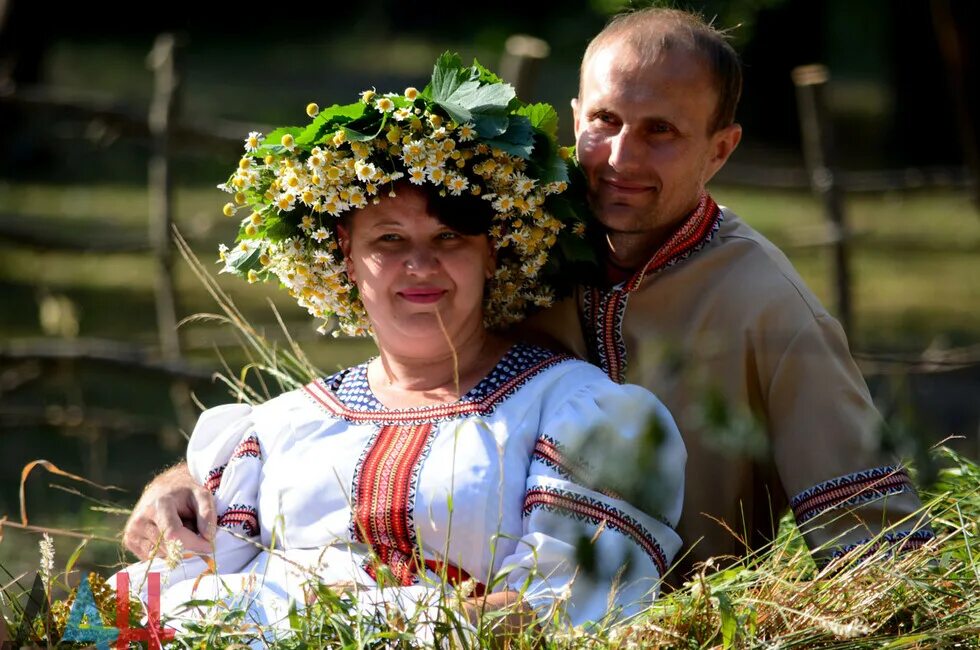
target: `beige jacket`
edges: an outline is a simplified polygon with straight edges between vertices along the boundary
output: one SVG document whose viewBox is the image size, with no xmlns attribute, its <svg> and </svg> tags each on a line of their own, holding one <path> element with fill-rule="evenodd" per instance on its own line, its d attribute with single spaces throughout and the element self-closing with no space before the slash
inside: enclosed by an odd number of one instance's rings
<svg viewBox="0 0 980 650">
<path fill-rule="evenodd" d="M 706 194 L 696 213 L 648 264 L 646 273 L 607 291 L 580 289 L 576 296 L 533 318 L 527 325 L 578 355 L 602 366 L 616 380 L 643 385 L 660 397 L 675 416 L 688 450 L 684 507 L 679 532 L 690 550 L 688 562 L 724 555 L 741 555 L 771 539 L 781 513 L 791 504 L 812 551 L 824 558 L 840 553 L 880 532 L 883 520 L 893 524 L 915 512 L 921 504 L 903 468 L 878 450 L 882 423 L 837 321 L 828 313 L 777 248 L 727 209 L 719 209 Z M 926 525 L 912 517 L 891 536 L 908 548 L 932 536 Z"/>
</svg>

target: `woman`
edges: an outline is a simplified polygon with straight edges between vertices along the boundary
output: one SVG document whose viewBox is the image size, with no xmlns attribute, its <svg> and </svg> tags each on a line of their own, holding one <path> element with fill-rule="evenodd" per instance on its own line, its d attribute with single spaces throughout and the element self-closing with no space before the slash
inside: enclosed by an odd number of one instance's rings
<svg viewBox="0 0 980 650">
<path fill-rule="evenodd" d="M 552 141 L 498 80 L 443 56 L 426 91 L 362 100 L 375 110 L 341 107 L 304 131 L 282 132 L 280 148 L 255 149 L 266 168 L 250 179 L 251 159 L 228 182 L 256 211 L 243 222 L 243 244 L 222 253 L 229 269 L 251 278 L 276 276 L 312 314 L 333 317 L 348 332 L 371 331 L 380 356 L 257 406 L 227 405 L 204 412 L 188 445 L 190 476 L 213 492 L 220 525 L 213 553 L 219 575 L 202 578 L 203 560 L 188 560 L 169 575 L 162 608 L 173 613 L 191 598 L 228 597 L 227 584 L 246 585 L 236 602 L 260 623 L 274 625 L 285 620 L 290 600 L 303 603 L 305 582 L 351 585 L 369 609 L 383 601 L 423 610 L 441 595 L 444 584 L 467 587 L 458 595 L 466 612 L 517 604 L 543 619 L 558 610 L 576 623 L 603 618 L 612 603 L 628 614 L 649 602 L 681 542 L 672 528 L 680 513 L 685 452 L 674 422 L 658 400 L 640 387 L 615 385 L 595 366 L 502 336 L 499 326 L 518 321 L 533 303 L 547 303 L 551 289 L 543 272 L 565 226 L 547 210 L 565 183 L 545 175 L 561 163 Z M 630 504 L 613 492 L 601 466 L 629 458 L 581 458 L 590 440 L 602 440 L 607 453 L 635 453 L 652 421 L 661 437 L 652 470 L 663 489 L 656 503 Z M 483 113 L 456 102 L 449 110 L 439 85 L 450 75 L 469 84 Z M 296 201 L 312 208 L 291 232 L 281 226 Z M 592 550 L 593 571 L 578 566 L 583 544 Z M 519 144 L 527 139 L 527 159 L 498 148 Z M 296 140 L 308 141 L 309 151 L 295 155 Z M 451 116 L 466 111 L 473 124 Z"/>
</svg>

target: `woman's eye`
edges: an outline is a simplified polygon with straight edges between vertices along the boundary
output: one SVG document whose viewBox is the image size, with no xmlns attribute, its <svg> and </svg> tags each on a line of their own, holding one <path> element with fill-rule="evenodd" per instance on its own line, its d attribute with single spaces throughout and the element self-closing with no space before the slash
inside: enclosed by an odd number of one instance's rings
<svg viewBox="0 0 980 650">
<path fill-rule="evenodd" d="M 379 241 L 390 242 L 401 241 L 401 236 L 397 234 L 393 233 L 386 233 L 381 235 L 380 235 L 378 239 Z"/>
<path fill-rule="evenodd" d="M 460 234 L 453 231 L 444 231 L 438 234 L 438 238 L 442 240 L 454 240 L 460 238 Z"/>
</svg>

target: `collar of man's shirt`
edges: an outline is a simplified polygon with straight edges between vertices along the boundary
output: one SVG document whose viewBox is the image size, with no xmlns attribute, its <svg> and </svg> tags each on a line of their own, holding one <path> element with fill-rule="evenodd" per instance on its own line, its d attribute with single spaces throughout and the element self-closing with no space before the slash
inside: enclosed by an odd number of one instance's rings
<svg viewBox="0 0 980 650">
<path fill-rule="evenodd" d="M 616 287 L 628 292 L 637 288 L 644 278 L 693 255 L 713 238 L 723 217 L 721 209 L 708 193 L 703 192 L 697 205 L 681 222 L 664 244 L 659 247 L 639 270 L 628 269 L 615 264 L 606 256 L 604 266 L 606 287 Z"/>
</svg>

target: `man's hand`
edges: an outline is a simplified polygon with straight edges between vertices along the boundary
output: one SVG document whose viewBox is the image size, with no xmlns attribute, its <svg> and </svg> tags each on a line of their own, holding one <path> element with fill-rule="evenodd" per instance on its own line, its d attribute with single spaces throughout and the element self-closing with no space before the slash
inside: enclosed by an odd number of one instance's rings
<svg viewBox="0 0 980 650">
<path fill-rule="evenodd" d="M 184 462 L 161 473 L 149 483 L 133 510 L 124 530 L 123 539 L 124 546 L 142 560 L 149 559 L 154 555 L 165 556 L 164 542 L 168 540 L 179 540 L 186 552 L 209 553 L 212 549 L 212 541 L 216 524 L 216 513 L 212 495 L 205 488 L 195 483 Z"/>
</svg>

